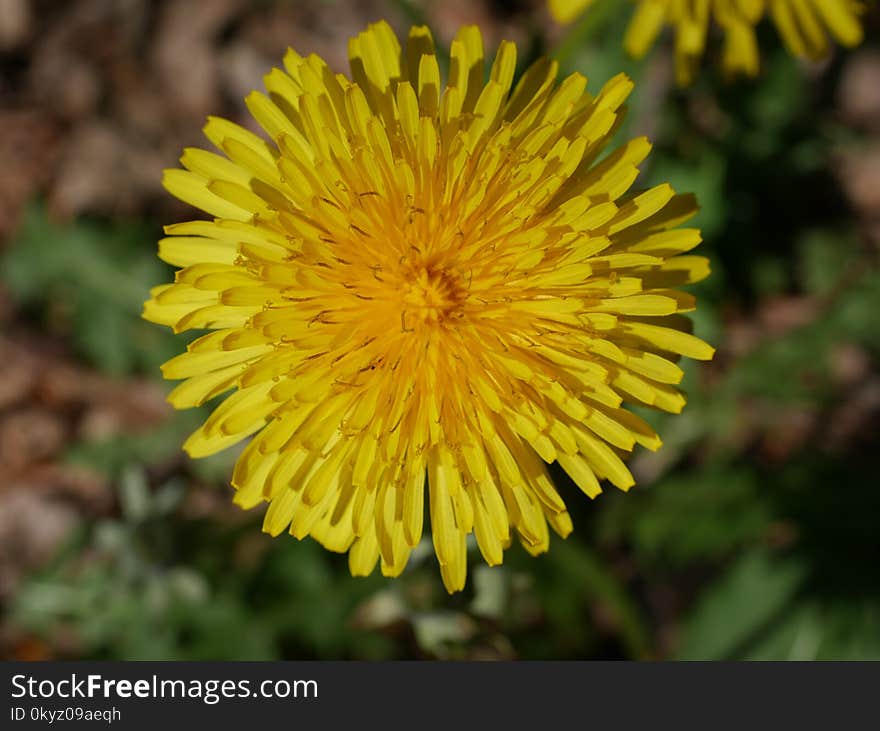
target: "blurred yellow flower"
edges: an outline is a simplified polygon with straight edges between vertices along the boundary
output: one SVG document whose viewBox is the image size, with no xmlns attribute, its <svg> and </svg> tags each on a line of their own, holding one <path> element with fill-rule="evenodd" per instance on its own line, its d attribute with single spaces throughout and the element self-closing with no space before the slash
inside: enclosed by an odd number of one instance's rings
<svg viewBox="0 0 880 731">
<path fill-rule="evenodd" d="M 502 42 L 484 84 L 484 47 L 477 27 L 462 27 L 452 44 L 449 79 L 444 91 L 430 32 L 413 27 L 404 48 L 384 21 L 350 40 L 351 79 L 332 72 L 320 58 L 288 51 L 283 66 L 264 77 L 268 94 L 250 93 L 246 105 L 272 142 L 220 118 L 209 118 L 204 133 L 223 155 L 187 148 L 180 169 L 166 171 L 164 185 L 172 194 L 214 217 L 170 226 L 159 244 L 159 257 L 180 268 L 173 283 L 153 288 L 143 317 L 178 330 L 212 328 L 162 368 L 167 379 L 185 379 L 168 396 L 174 407 L 189 408 L 233 390 L 183 446 L 193 458 L 209 455 L 255 435 L 239 457 L 232 479 L 238 504 L 246 509 L 268 501 L 264 531 L 313 537 L 332 551 L 348 551 L 351 573 L 366 576 L 379 561 L 384 575 L 399 575 L 421 537 L 426 490 L 433 540 L 447 590 L 461 590 L 466 580 L 466 538 L 472 532 L 487 563 L 498 564 L 514 533 L 533 555 L 548 549 L 548 524 L 563 537 L 573 526 L 545 465 L 556 461 L 590 498 L 598 495 L 603 478 L 625 491 L 634 481 L 621 458 L 638 444 L 657 450 L 661 442 L 649 425 L 623 406 L 634 402 L 677 413 L 684 405 L 678 356 L 711 359 L 714 349 L 685 331 L 695 298 L 676 289 L 708 275 L 708 260 L 684 254 L 701 242 L 698 230 L 677 227 L 697 210 L 693 199 L 664 184 L 639 193 L 630 191 L 651 144 L 639 137 L 604 155 L 633 84 L 621 74 L 592 96 L 578 73 L 557 84 L 557 62 L 539 59 L 513 87 L 517 49 Z"/>
<path fill-rule="evenodd" d="M 726 74 L 753 76 L 757 74 L 759 66 L 757 46 L 754 29 L 762 14 L 762 0 L 640 0 L 624 39 L 624 47 L 631 56 L 639 58 L 646 54 L 664 25 L 671 25 L 675 31 L 675 58 L 676 80 L 679 85 L 686 85 L 692 82 L 705 50 L 710 21 L 712 19 L 725 34 L 722 65 Z"/>
<path fill-rule="evenodd" d="M 553 18 L 560 23 L 570 23 L 575 19 L 588 7 L 593 4 L 594 0 L 548 0 L 548 7 Z"/>
<path fill-rule="evenodd" d="M 647 53 L 664 27 L 669 26 L 674 29 L 676 82 L 682 86 L 692 83 L 707 45 L 707 38 L 713 24 L 720 29 L 724 36 L 721 63 L 725 75 L 754 77 L 759 71 L 759 56 L 755 31 L 766 11 L 770 14 L 789 51 L 796 56 L 813 60 L 821 59 L 830 52 L 829 34 L 844 46 L 853 47 L 862 41 L 863 34 L 859 17 L 864 5 L 856 0 L 632 0 L 638 3 L 624 39 L 624 47 L 632 57 L 641 58 Z M 593 0 L 549 0 L 550 13 L 560 23 L 569 23 L 592 4 Z"/>
<path fill-rule="evenodd" d="M 859 45 L 864 37 L 859 16 L 864 8 L 863 4 L 854 0 L 767 0 L 771 16 L 789 52 L 798 57 L 815 60 L 825 57 L 830 51 L 829 34 L 843 46 L 852 47 Z"/>
</svg>

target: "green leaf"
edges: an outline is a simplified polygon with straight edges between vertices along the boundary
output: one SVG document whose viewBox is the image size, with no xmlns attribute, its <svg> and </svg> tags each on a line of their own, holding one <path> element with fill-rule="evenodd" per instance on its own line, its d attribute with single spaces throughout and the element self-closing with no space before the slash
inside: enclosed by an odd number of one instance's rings
<svg viewBox="0 0 880 731">
<path fill-rule="evenodd" d="M 139 223 L 100 224 L 86 220 L 59 226 L 51 221 L 42 205 L 34 204 L 27 211 L 18 235 L 0 259 L 0 276 L 18 305 L 31 311 L 49 327 L 70 338 L 80 354 L 106 373 L 119 374 L 141 371 L 156 373 L 159 365 L 180 350 L 184 343 L 165 329 L 142 320 L 140 314 L 151 287 L 170 280 L 170 269 L 157 258 L 155 251 L 156 234 L 150 227 Z"/>
<path fill-rule="evenodd" d="M 678 660 L 716 660 L 741 658 L 751 641 L 781 614 L 787 611 L 803 580 L 804 568 L 796 559 L 784 560 L 774 558 L 762 549 L 756 549 L 740 557 L 727 572 L 705 589 L 695 608 L 683 628 Z"/>
</svg>

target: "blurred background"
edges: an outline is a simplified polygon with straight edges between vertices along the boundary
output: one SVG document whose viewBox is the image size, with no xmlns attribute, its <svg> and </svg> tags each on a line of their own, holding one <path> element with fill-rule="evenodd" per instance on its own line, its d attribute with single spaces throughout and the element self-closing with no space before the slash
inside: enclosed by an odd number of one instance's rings
<svg viewBox="0 0 880 731">
<path fill-rule="evenodd" d="M 867 17 L 867 43 L 809 67 L 790 58 L 767 23 L 761 27 L 762 75 L 756 80 L 726 85 L 715 68 L 716 42 L 694 87 L 674 89 L 668 36 L 643 63 L 628 60 L 620 47 L 631 4 L 612 1 L 570 28 L 554 25 L 540 0 L 447 0 L 443 2 L 180 0 L 0 0 L 0 655 L 17 659 L 592 659 L 880 659 L 880 268 L 880 21 L 876 5 Z M 589 77 L 591 91 L 621 70 L 638 81 L 621 139 L 646 133 L 656 144 L 639 186 L 668 180 L 680 191 L 695 191 L 703 207 L 698 220 L 715 274 L 699 286 L 696 331 L 719 348 L 714 363 L 686 364 L 689 405 L 679 417 L 648 414 L 666 441 L 659 453 L 638 452 L 631 464 L 639 484 L 627 495 L 610 488 L 591 503 L 573 485 L 560 485 L 574 519 L 575 533 L 535 560 L 514 545 L 501 568 L 485 568 L 474 552 L 466 592 L 448 597 L 430 549 L 418 550 L 401 580 L 350 578 L 345 560 L 310 542 L 261 534 L 261 510 L 242 512 L 232 504 L 228 483 L 236 450 L 203 461 L 189 461 L 179 446 L 205 413 L 171 411 L 157 366 L 185 346 L 186 338 L 138 319 L 150 286 L 169 280 L 172 270 L 155 257 L 162 224 L 196 217 L 160 187 L 161 170 L 175 165 L 184 146 L 207 146 L 199 131 L 209 113 L 249 123 L 242 100 L 290 46 L 323 55 L 336 70 L 346 69 L 346 39 L 380 17 L 402 32 L 412 23 L 428 22 L 443 48 L 462 23 L 479 23 L 491 48 L 504 38 L 518 42 L 521 66 L 545 52 Z"/>
</svg>

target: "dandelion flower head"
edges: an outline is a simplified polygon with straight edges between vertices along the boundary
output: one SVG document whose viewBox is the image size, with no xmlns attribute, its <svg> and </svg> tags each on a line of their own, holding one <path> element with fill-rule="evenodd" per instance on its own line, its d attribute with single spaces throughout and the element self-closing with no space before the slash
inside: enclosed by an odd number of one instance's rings
<svg viewBox="0 0 880 731">
<path fill-rule="evenodd" d="M 633 0 L 637 4 L 625 35 L 623 46 L 633 58 L 641 58 L 648 52 L 663 29 L 668 26 L 673 29 L 676 82 L 682 87 L 692 83 L 707 47 L 710 31 L 716 26 L 724 37 L 721 55 L 721 68 L 728 77 L 742 76 L 755 77 L 759 70 L 759 54 L 755 29 L 766 14 L 771 18 L 789 52 L 798 57 L 811 60 L 822 59 L 830 53 L 832 38 L 846 47 L 853 47 L 862 42 L 863 34 L 860 19 L 864 6 L 857 0 Z M 550 13 L 559 23 L 569 23 L 593 4 L 593 0 L 548 0 Z"/>
<path fill-rule="evenodd" d="M 763 0 L 640 0 L 624 38 L 624 48 L 632 57 L 639 58 L 645 55 L 665 25 L 673 26 L 675 33 L 675 44 L 674 48 L 676 81 L 680 86 L 692 83 L 706 48 L 708 34 L 712 21 L 722 29 L 724 36 L 724 45 L 722 53 L 722 68 L 728 76 L 742 75 L 754 76 L 758 73 L 759 61 L 755 28 L 763 13 Z"/>
<path fill-rule="evenodd" d="M 695 299 L 677 288 L 708 275 L 707 260 L 686 254 L 701 241 L 698 230 L 678 227 L 695 213 L 695 200 L 664 184 L 638 193 L 630 190 L 651 147 L 643 137 L 606 151 L 633 84 L 621 74 L 593 96 L 579 73 L 558 82 L 556 62 L 540 59 L 513 86 L 517 49 L 503 41 L 485 79 L 483 41 L 476 27 L 463 27 L 452 42 L 448 81 L 444 89 L 430 31 L 415 26 L 403 45 L 383 21 L 350 40 L 351 77 L 333 73 L 319 57 L 287 52 L 283 66 L 265 76 L 266 93 L 250 93 L 246 104 L 270 141 L 220 118 L 210 118 L 204 132 L 220 153 L 185 149 L 181 169 L 165 171 L 165 188 L 213 218 L 170 225 L 159 245 L 160 258 L 180 268 L 173 283 L 153 288 L 143 316 L 177 330 L 211 329 L 163 367 L 164 377 L 183 380 L 168 397 L 175 408 L 193 407 L 232 390 L 183 446 L 192 457 L 207 456 L 251 437 L 234 468 L 235 502 L 246 509 L 268 501 L 263 530 L 313 538 L 332 551 L 348 552 L 351 573 L 398 575 L 421 538 L 426 511 L 444 583 L 450 592 L 464 587 L 470 533 L 488 564 L 499 564 L 514 537 L 535 555 L 548 549 L 550 527 L 564 538 L 573 528 L 565 504 L 546 468 L 555 461 L 590 498 L 600 494 L 603 479 L 625 491 L 634 481 L 622 458 L 638 444 L 656 450 L 661 440 L 648 424 L 625 407 L 633 402 L 676 413 L 684 407 L 678 357 L 709 359 L 714 350 L 686 331 Z"/>
</svg>

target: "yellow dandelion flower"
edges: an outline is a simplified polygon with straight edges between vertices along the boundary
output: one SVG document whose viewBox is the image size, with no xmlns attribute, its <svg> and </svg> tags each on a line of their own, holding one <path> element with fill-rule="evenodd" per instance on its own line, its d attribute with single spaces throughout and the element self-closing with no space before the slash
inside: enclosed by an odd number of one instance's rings
<svg viewBox="0 0 880 731">
<path fill-rule="evenodd" d="M 684 86 L 692 82 L 706 47 L 711 20 L 723 31 L 722 69 L 729 76 L 755 76 L 759 68 L 759 58 L 755 33 L 755 27 L 763 14 L 763 0 L 638 0 L 638 4 L 624 39 L 624 48 L 632 57 L 639 58 L 645 55 L 664 26 L 673 26 L 675 33 L 675 66 L 677 84 Z"/>
<path fill-rule="evenodd" d="M 399 575 L 422 534 L 426 492 L 434 547 L 448 591 L 461 590 L 466 576 L 466 537 L 473 533 L 486 562 L 497 565 L 514 535 L 533 555 L 548 549 L 548 524 L 564 538 L 573 526 L 545 465 L 556 461 L 589 497 L 598 495 L 601 479 L 627 490 L 634 481 L 621 458 L 638 444 L 657 450 L 661 441 L 652 429 L 623 405 L 634 402 L 677 413 L 684 405 L 677 356 L 711 359 L 713 349 L 684 330 L 695 299 L 676 288 L 708 275 L 707 259 L 685 254 L 701 241 L 698 230 L 677 227 L 695 212 L 695 200 L 663 184 L 642 192 L 630 191 L 651 145 L 642 137 L 601 156 L 620 121 L 632 83 L 619 75 L 592 96 L 578 73 L 556 84 L 557 62 L 541 59 L 513 86 L 517 49 L 502 42 L 485 83 L 483 42 L 476 27 L 462 27 L 452 44 L 449 78 L 444 91 L 430 33 L 425 27 L 412 28 L 404 48 L 384 21 L 350 40 L 351 78 L 333 73 L 320 58 L 288 51 L 283 66 L 264 77 L 268 94 L 252 92 L 246 105 L 272 142 L 225 120 L 210 117 L 204 133 L 222 154 L 189 148 L 163 181 L 169 192 L 214 217 L 170 226 L 159 244 L 160 257 L 180 268 L 173 283 L 154 288 L 143 316 L 177 330 L 212 328 L 162 368 L 166 378 L 183 380 L 168 397 L 176 408 L 191 407 L 233 390 L 183 446 L 192 457 L 209 455 L 254 435 L 238 459 L 232 479 L 238 504 L 246 509 L 267 501 L 264 531 L 312 537 L 332 551 L 348 552 L 351 573 Z"/>
<path fill-rule="evenodd" d="M 863 39 L 863 32 L 860 19 L 864 6 L 855 0 L 767 0 L 770 14 L 789 52 L 798 57 L 811 60 L 817 60 L 827 56 L 830 51 L 829 35 L 845 47 L 853 47 L 859 45 Z"/>
<path fill-rule="evenodd" d="M 724 37 L 721 60 L 722 69 L 728 77 L 742 76 L 755 77 L 759 70 L 759 55 L 755 29 L 766 13 L 770 15 L 789 51 L 799 58 L 817 60 L 829 55 L 831 43 L 829 36 L 846 47 L 855 47 L 863 41 L 863 31 L 860 18 L 865 6 L 858 0 L 633 0 L 637 6 L 624 38 L 624 49 L 635 58 L 641 58 L 649 51 L 664 27 L 672 26 L 675 36 L 675 65 L 677 82 L 681 87 L 692 83 L 707 45 L 707 37 L 713 24 L 718 26 Z M 559 23 L 570 23 L 591 5 L 594 0 L 547 0 L 550 13 Z"/>
</svg>

